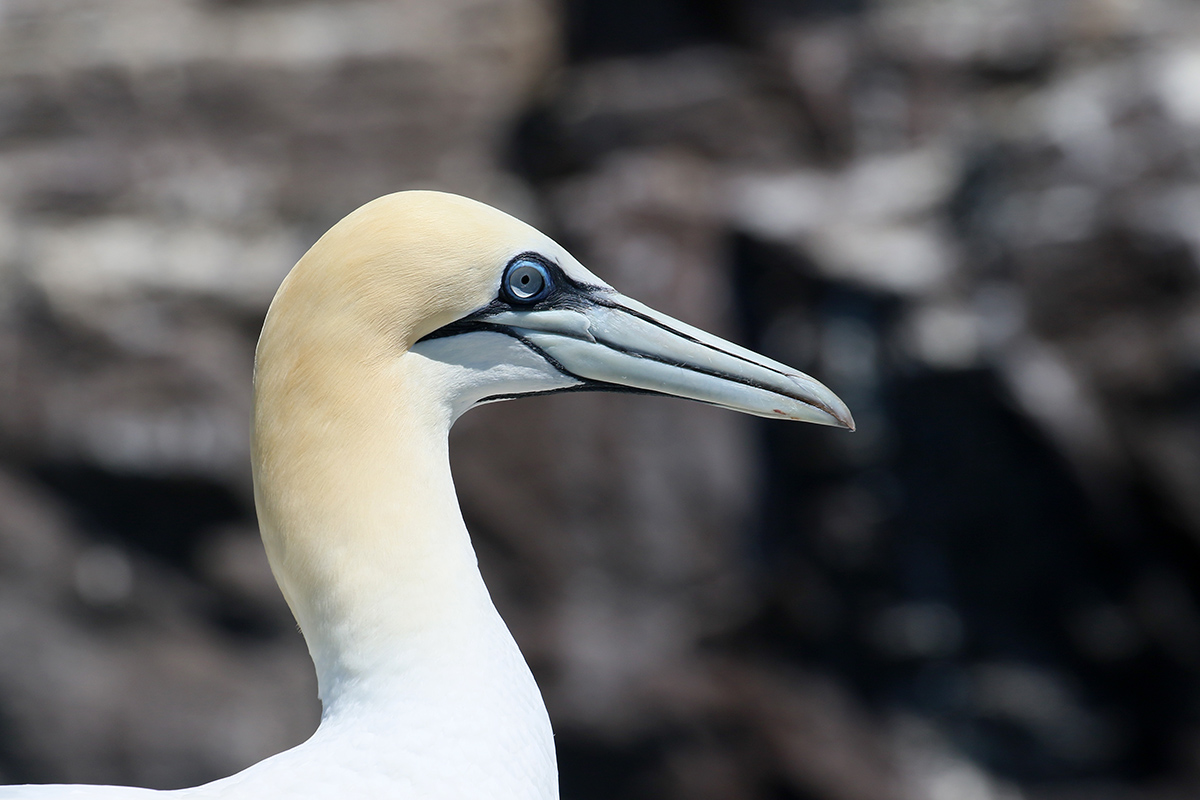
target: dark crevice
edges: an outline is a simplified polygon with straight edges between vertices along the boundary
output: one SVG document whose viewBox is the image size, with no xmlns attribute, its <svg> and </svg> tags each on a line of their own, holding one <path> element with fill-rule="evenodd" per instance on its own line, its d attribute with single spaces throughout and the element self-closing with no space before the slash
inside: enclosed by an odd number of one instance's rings
<svg viewBox="0 0 1200 800">
<path fill-rule="evenodd" d="M 763 432 L 762 446 L 767 468 L 757 535 L 760 569 L 774 587 L 760 615 L 738 633 L 711 646 L 753 651 L 846 676 L 866 703 L 878 709 L 906 708 L 938 722 L 957 747 L 1001 775 L 1027 783 L 1101 779 L 1144 780 L 1175 768 L 1171 746 L 1200 722 L 1200 696 L 1191 678 L 1200 646 L 1180 646 L 1194 622 L 1177 615 L 1200 608 L 1200 552 L 1181 525 L 1172 525 L 1162 498 L 1137 483 L 1118 483 L 1100 504 L 1039 426 L 1019 412 L 999 377 L 988 369 L 935 371 L 880 346 L 870 386 L 833 386 L 868 423 L 859 426 L 884 444 L 858 453 L 803 426 Z M 867 293 L 828 284 L 795 254 L 740 236 L 732 246 L 741 319 L 753 348 L 771 348 L 770 325 L 783 316 L 810 318 L 815 332 L 851 325 L 876 342 L 895 341 L 889 304 Z M 989 709 L 978 700 L 992 674 L 1010 666 L 1058 688 L 1077 716 L 1052 725 L 1014 707 Z M 925 653 L 888 651 L 878 640 L 879 620 L 903 608 L 938 609 L 957 628 L 943 650 Z M 1174 593 L 1157 606 L 1164 619 L 1154 624 L 1178 634 L 1154 634 L 1143 620 L 1128 653 L 1096 653 L 1081 644 L 1078 620 L 1089 614 L 1121 613 L 1142 621 L 1156 593 Z M 840 552 L 827 515 L 843 496 L 873 508 L 859 551 Z M 1073 732 L 1082 738 L 1075 750 L 1054 739 Z"/>
<path fill-rule="evenodd" d="M 105 470 L 92 464 L 61 462 L 40 464 L 31 469 L 31 474 L 60 497 L 80 522 L 81 528 L 97 539 L 113 542 L 145 553 L 187 573 L 193 570 L 192 558 L 201 535 L 217 526 L 249 519 L 252 515 L 237 495 L 223 484 L 193 476 L 123 474 Z"/>
</svg>

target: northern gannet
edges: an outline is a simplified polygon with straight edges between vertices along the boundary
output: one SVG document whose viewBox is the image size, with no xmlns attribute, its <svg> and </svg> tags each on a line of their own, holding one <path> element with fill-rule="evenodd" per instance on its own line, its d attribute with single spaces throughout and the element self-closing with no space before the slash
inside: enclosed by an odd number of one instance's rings
<svg viewBox="0 0 1200 800">
<path fill-rule="evenodd" d="M 163 792 L 137 788 L 65 785 L 0 787 L 0 798 L 131 798 L 170 795 L 191 798 L 395 798 L 399 800 L 545 800 L 559 797 L 551 723 L 531 672 L 487 593 L 457 501 L 448 456 L 448 432 L 455 419 L 474 405 L 527 395 L 597 389 L 676 395 L 755 415 L 854 428 L 848 409 L 831 391 L 809 376 L 682 323 L 617 293 L 544 234 L 498 210 L 457 195 L 411 190 L 382 197 L 352 212 L 321 237 L 285 278 L 269 309 L 256 352 L 252 438 L 254 490 L 262 537 L 275 576 L 305 638 L 316 669 L 324 713 L 310 740 L 233 775 L 199 787 Z"/>
</svg>

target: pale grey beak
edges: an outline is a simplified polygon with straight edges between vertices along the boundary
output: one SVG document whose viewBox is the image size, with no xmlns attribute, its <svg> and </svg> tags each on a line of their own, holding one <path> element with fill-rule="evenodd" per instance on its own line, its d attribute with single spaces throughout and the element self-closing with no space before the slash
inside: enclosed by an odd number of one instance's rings
<svg viewBox="0 0 1200 800">
<path fill-rule="evenodd" d="M 612 290 L 596 292 L 569 307 L 526 310 L 490 309 L 476 318 L 482 327 L 514 336 L 547 359 L 554 367 L 596 388 L 617 387 L 683 397 L 758 416 L 803 421 L 855 430 L 850 410 L 832 391 L 810 376 L 655 311 Z"/>
</svg>

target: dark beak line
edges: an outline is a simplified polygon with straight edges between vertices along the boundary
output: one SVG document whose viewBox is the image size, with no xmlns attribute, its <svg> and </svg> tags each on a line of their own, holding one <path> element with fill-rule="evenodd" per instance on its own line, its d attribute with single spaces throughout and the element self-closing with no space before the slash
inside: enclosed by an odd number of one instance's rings
<svg viewBox="0 0 1200 800">
<path fill-rule="evenodd" d="M 425 336 L 421 341 L 443 338 L 478 331 L 501 333 L 517 340 L 544 359 L 555 371 L 580 383 L 570 387 L 531 392 L 537 394 L 590 390 L 669 396 L 676 396 L 676 392 L 658 391 L 651 385 L 634 386 L 600 377 L 583 377 L 534 341 L 545 335 L 597 345 L 626 357 L 645 360 L 788 399 L 815 410 L 853 431 L 853 422 L 846 409 L 832 407 L 821 398 L 807 395 L 798 384 L 794 392 L 788 388 L 795 381 L 809 378 L 764 359 L 750 358 L 734 345 L 729 350 L 679 329 L 652 315 L 622 304 L 620 294 L 606 287 L 580 285 L 564 276 L 553 296 L 530 307 L 515 307 L 500 297 L 472 313 Z M 641 350 L 635 340 L 620 344 L 590 324 L 556 326 L 522 325 L 522 319 L 495 321 L 497 317 L 515 314 L 536 316 L 538 312 L 579 312 L 586 320 L 589 308 L 618 312 L 661 331 L 678 340 L 780 377 L 780 381 L 767 381 L 683 359 Z M 723 403 L 692 396 L 694 400 L 722 407 Z M 507 399 L 516 395 L 498 394 L 483 401 Z"/>
<path fill-rule="evenodd" d="M 827 405 L 817 400 L 781 390 L 750 379 L 690 364 L 665 359 L 619 346 L 597 337 L 596 341 L 614 350 L 636 357 L 644 358 L 688 370 L 785 396 L 821 410 L 840 422 L 850 431 L 856 429 L 852 421 L 848 420 Z M 650 316 L 616 303 L 597 298 L 592 298 L 595 303 L 627 314 L 679 337 L 723 355 L 731 357 L 790 379 L 790 375 L 786 372 L 744 357 L 739 354 L 722 349 L 673 328 Z"/>
<path fill-rule="evenodd" d="M 519 329 L 488 321 L 486 317 L 472 315 L 449 325 L 424 338 L 432 339 L 479 331 L 500 333 L 516 339 L 543 358 L 559 372 L 583 384 L 578 386 L 532 393 L 537 395 L 565 393 L 573 391 L 596 390 L 625 393 L 672 396 L 668 393 L 629 387 L 582 377 L 574 373 L 543 349 L 521 334 Z M 662 358 L 627 348 L 594 336 L 595 342 L 615 351 L 637 358 L 641 358 L 788 397 L 820 410 L 841 422 L 849 430 L 854 431 L 854 426 L 824 403 L 743 377 L 674 360 Z M 652 318 L 616 304 L 603 303 L 606 307 L 627 313 L 666 331 L 725 355 L 731 355 L 750 364 L 756 363 L 737 355 L 729 353 L 662 324 Z M 507 399 L 525 395 L 496 395 L 485 398 L 483 402 Z M 559 335 L 570 338 L 583 339 L 564 332 Z M 787 373 L 767 367 L 778 374 L 788 378 Z"/>
<path fill-rule="evenodd" d="M 734 353 L 719 348 L 681 331 L 675 329 L 650 316 L 616 303 L 594 298 L 596 304 L 630 315 L 681 338 L 727 356 L 732 357 L 761 368 L 767 369 L 788 378 L 787 373 L 765 364 L 761 364 Z M 710 374 L 761 388 L 766 388 L 761 386 L 714 372 L 705 374 Z M 700 372 L 704 372 L 687 365 L 679 365 Z M 621 350 L 632 355 L 639 355 L 627 350 Z"/>
</svg>

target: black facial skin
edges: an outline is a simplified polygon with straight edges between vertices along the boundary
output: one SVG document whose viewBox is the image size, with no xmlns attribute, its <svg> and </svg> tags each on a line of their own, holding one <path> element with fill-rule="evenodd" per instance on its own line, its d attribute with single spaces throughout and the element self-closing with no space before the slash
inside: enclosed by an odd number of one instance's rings
<svg viewBox="0 0 1200 800">
<path fill-rule="evenodd" d="M 537 253 L 527 252 L 514 257 L 505 268 L 497 298 L 470 314 L 424 336 L 419 342 L 481 331 L 500 333 L 516 339 L 540 356 L 559 372 L 581 383 L 575 386 L 525 393 L 493 395 L 483 399 L 481 403 L 518 397 L 578 391 L 602 391 L 644 394 L 657 394 L 654 392 L 609 384 L 582 378 L 572 373 L 554 358 L 509 326 L 490 322 L 490 317 L 506 311 L 537 311 L 554 309 L 582 310 L 594 304 L 617 308 L 616 304 L 605 301 L 604 295 L 612 295 L 612 289 L 581 283 L 571 278 L 554 262 Z M 549 275 L 551 286 L 549 292 L 535 302 L 527 302 L 514 297 L 505 289 L 508 274 L 513 266 L 524 261 L 533 261 L 543 266 Z"/>
<path fill-rule="evenodd" d="M 603 301 L 603 295 L 613 293 L 609 288 L 579 283 L 571 278 L 554 262 L 536 253 L 527 252 L 514 257 L 506 267 L 497 298 L 476 311 L 425 336 L 420 341 L 445 337 L 478 330 L 488 330 L 512 334 L 506 326 L 488 324 L 487 319 L 495 314 L 507 311 L 534 311 L 554 309 L 579 310 L 592 305 L 615 305 Z M 551 288 L 541 299 L 531 303 L 514 297 L 505 290 L 506 278 L 513 266 L 525 261 L 536 262 L 545 268 L 550 278 Z"/>
<path fill-rule="evenodd" d="M 512 327 L 490 321 L 494 315 L 508 311 L 576 310 L 581 311 L 593 306 L 603 306 L 632 316 L 694 343 L 751 363 L 757 363 L 734 354 L 727 353 L 635 310 L 621 305 L 613 299 L 615 291 L 607 287 L 581 283 L 568 276 L 555 262 L 535 252 L 526 252 L 514 257 L 505 268 L 497 298 L 474 312 L 423 337 L 419 342 L 480 331 L 500 333 L 517 339 L 561 373 L 581 383 L 568 387 L 523 393 L 495 395 L 482 399 L 480 403 L 519 397 L 582 391 L 600 391 L 649 395 L 672 396 L 666 393 L 591 380 L 575 374 Z M 551 289 L 535 302 L 523 301 L 512 296 L 505 287 L 509 271 L 522 261 L 533 261 L 543 266 L 551 280 Z M 646 358 L 781 395 L 779 388 L 769 387 L 749 379 L 632 350 L 597 338 L 596 343 L 638 358 Z M 797 394 L 781 393 L 812 406 L 812 401 Z M 831 409 L 815 406 L 832 415 Z M 782 375 L 787 374 L 765 366 Z"/>
</svg>

